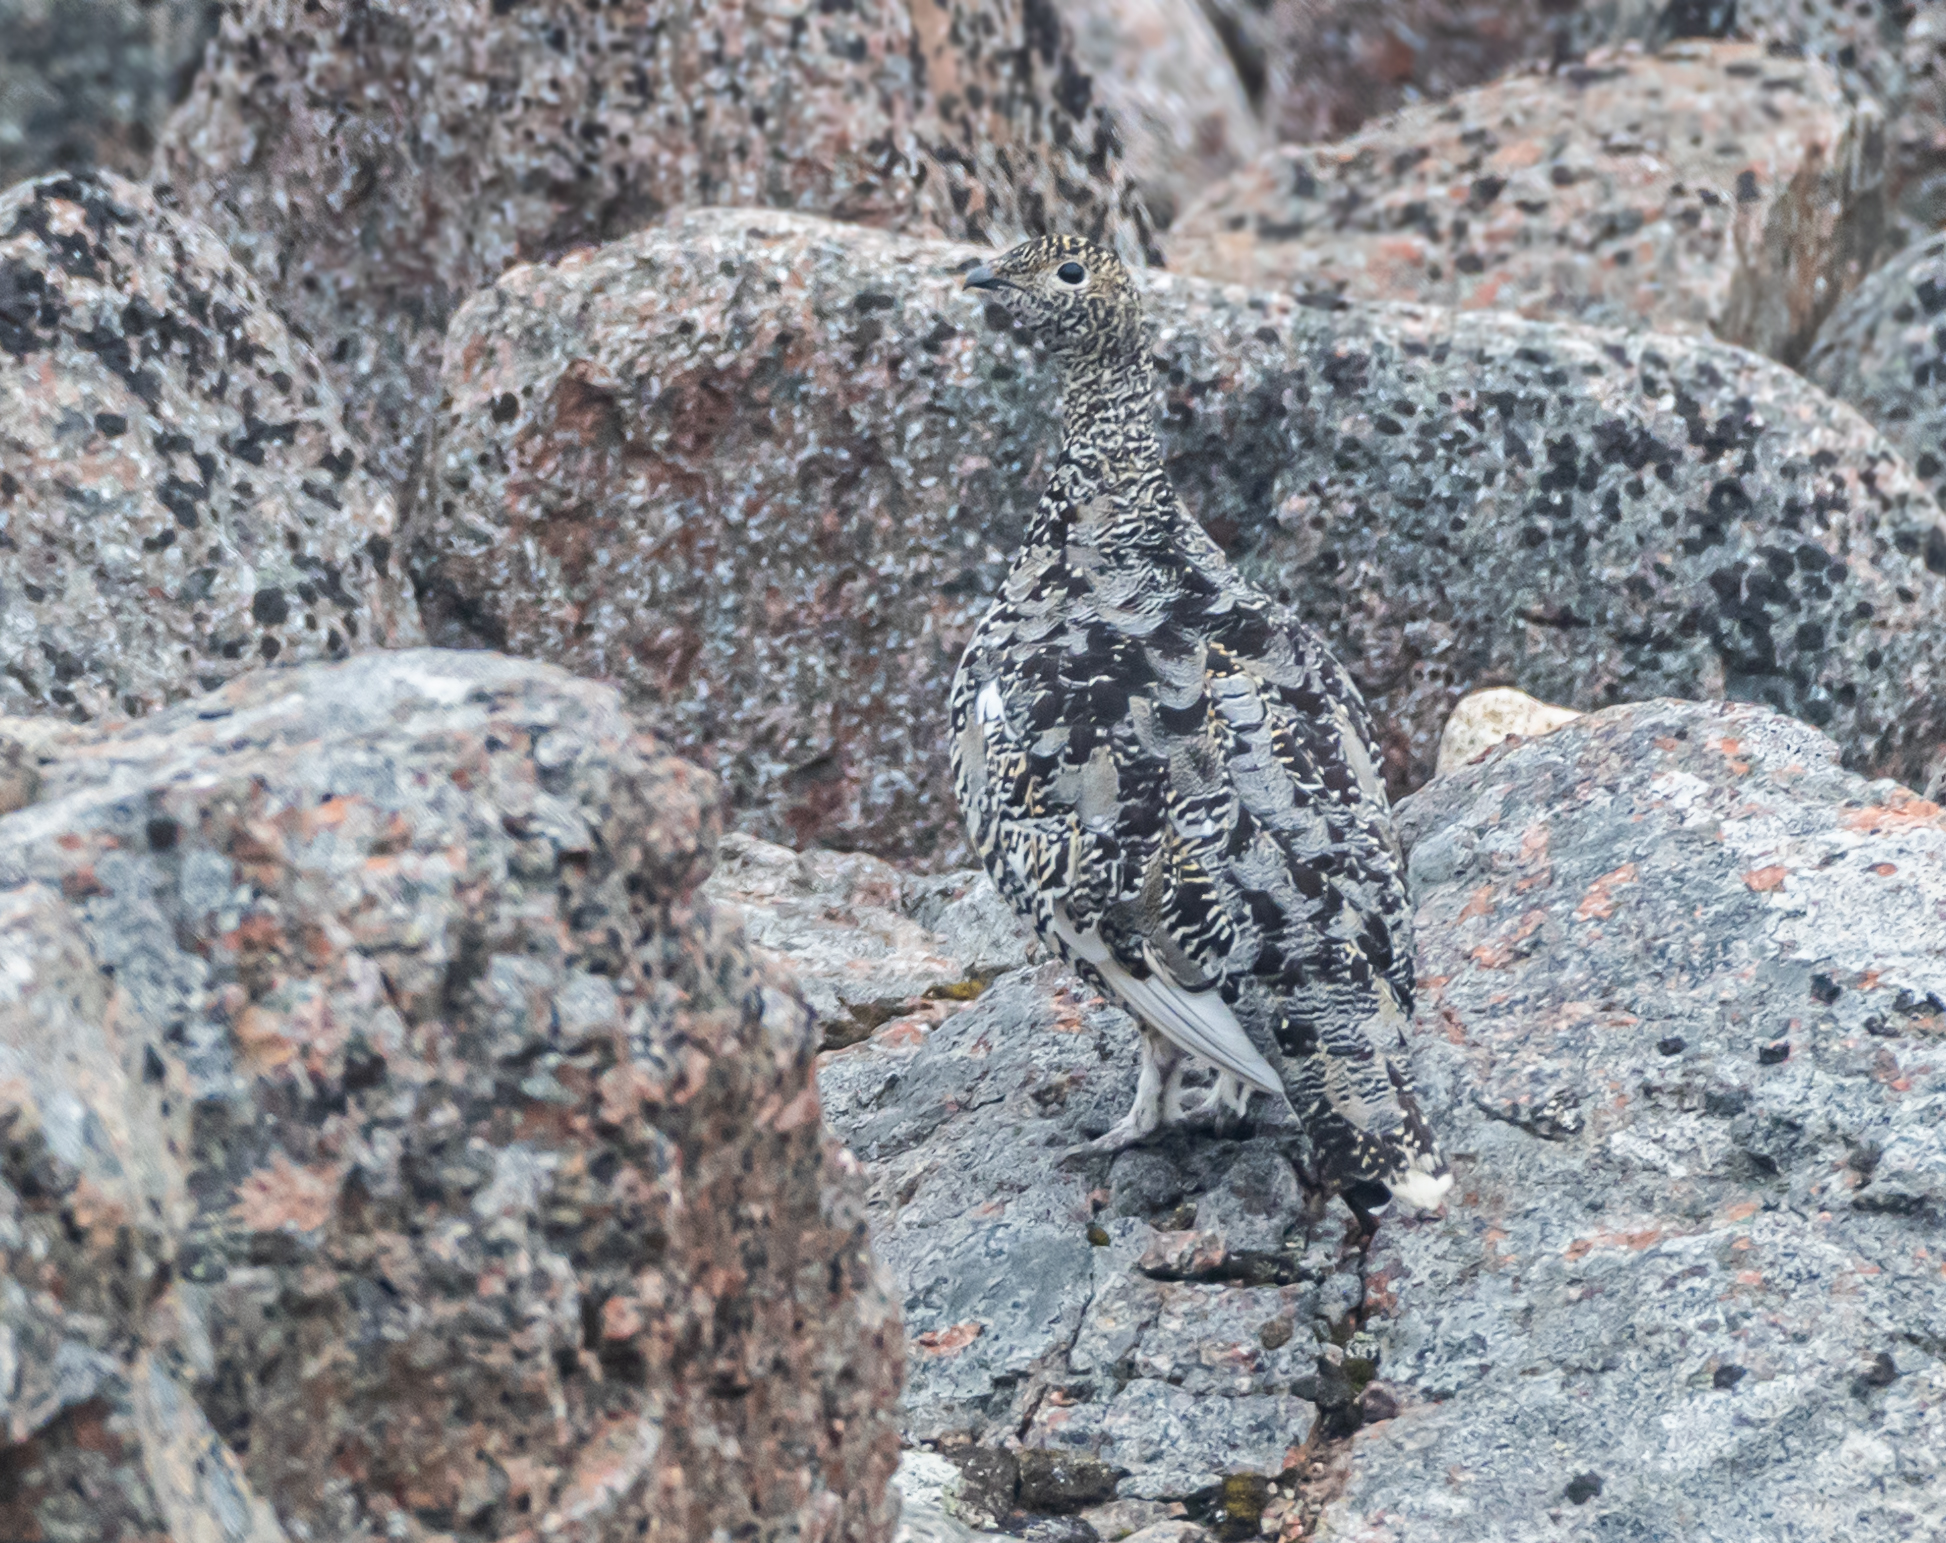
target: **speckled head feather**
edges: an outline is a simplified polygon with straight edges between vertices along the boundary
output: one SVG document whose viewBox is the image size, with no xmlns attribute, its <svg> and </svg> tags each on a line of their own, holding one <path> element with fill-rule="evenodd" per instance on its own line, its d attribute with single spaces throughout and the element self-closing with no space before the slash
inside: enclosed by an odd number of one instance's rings
<svg viewBox="0 0 1946 1543">
<path fill-rule="evenodd" d="M 1070 236 L 1048 236 L 1027 241 L 965 275 L 965 288 L 985 290 L 1013 319 L 1016 327 L 1059 356 L 1109 365 L 1135 360 L 1141 350 L 1141 304 L 1126 267 L 1109 251 L 1084 239 Z"/>
</svg>

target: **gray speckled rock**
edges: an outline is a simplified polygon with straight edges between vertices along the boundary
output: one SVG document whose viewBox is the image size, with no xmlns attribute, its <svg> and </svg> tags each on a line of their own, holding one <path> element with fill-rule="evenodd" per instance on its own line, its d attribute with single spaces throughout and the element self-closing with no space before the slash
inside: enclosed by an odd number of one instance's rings
<svg viewBox="0 0 1946 1543">
<path fill-rule="evenodd" d="M 1903 107 L 1928 63 L 1931 4 L 1886 6 L 1838 0 L 1203 0 L 1216 14 L 1254 12 L 1259 19 L 1244 28 L 1264 80 L 1266 104 L 1281 138 L 1302 143 L 1341 137 L 1376 116 L 1484 83 L 1522 64 L 1573 61 L 1593 49 L 1636 40 L 1650 47 L 1685 38 L 1733 37 L 1759 42 L 1783 54 L 1820 59 L 1843 73 L 1848 95 L 1873 97 L 1893 112 Z"/>
<path fill-rule="evenodd" d="M 1903 39 L 1901 63 L 1906 86 L 1904 109 L 1891 125 L 1890 152 L 1897 206 L 1914 240 L 1946 227 L 1946 7 L 1931 3 L 1917 7 Z"/>
<path fill-rule="evenodd" d="M 1635 41 L 1651 47 L 1679 38 L 1731 36 L 1760 44 L 1779 57 L 1815 58 L 1837 71 L 1848 99 L 1874 99 L 1887 114 L 1890 151 L 1889 195 L 1912 230 L 1929 230 L 1946 219 L 1946 15 L 1934 0 L 1911 4 L 1856 3 L 1852 0 L 1202 0 L 1279 139 L 1311 144 L 1352 134 L 1372 118 L 1486 83 L 1520 66 L 1570 64 L 1593 49 Z"/>
<path fill-rule="evenodd" d="M 1804 370 L 1831 393 L 1858 408 L 1910 460 L 1919 476 L 1932 484 L 1936 496 L 1946 503 L 1946 234 L 1911 247 L 1873 275 L 1826 323 Z M 1946 542 L 1934 556 L 1936 565 L 1946 566 Z"/>
<path fill-rule="evenodd" d="M 1147 218 L 1121 169 L 1117 129 L 1075 57 L 1057 8 L 1040 0 L 861 0 L 765 6 L 698 0 L 633 0 L 597 7 L 566 0 L 411 0 L 376 11 L 360 0 L 251 0 L 229 7 L 195 91 L 166 129 L 156 173 L 233 245 L 288 317 L 309 332 L 349 403 L 353 428 L 393 482 L 406 487 L 437 390 L 441 333 L 458 302 L 513 264 L 615 237 L 694 204 L 778 206 L 980 240 L 1050 227 L 1103 236 L 1139 261 L 1149 246 Z"/>
<path fill-rule="evenodd" d="M 1523 65 L 1573 62 L 1591 49 L 1635 40 L 1653 46 L 1679 38 L 1724 35 L 1736 10 L 1736 0 L 1202 0 L 1231 46 L 1280 140 L 1312 144 L 1350 134 L 1375 117 L 1486 83 Z"/>
<path fill-rule="evenodd" d="M 1062 1161 L 1065 1146 L 1115 1117 L 1132 1074 L 1132 1028 L 1049 966 L 1005 977 L 973 1006 L 917 1040 L 869 1041 L 826 1057 L 818 1079 L 827 1114 L 867 1167 L 870 1209 L 914 1334 L 906 1432 L 960 1470 L 950 1501 L 962 1523 L 1023 1529 L 1084 1485 L 1115 1486 L 1115 1508 L 1081 1507 L 1106 1523 L 1145 1500 L 1175 1500 L 1226 1538 L 1267 1531 L 1360 1543 L 1505 1543 L 1690 1538 L 1902 1543 L 1946 1528 L 1946 1251 L 1938 1225 L 1946 1195 L 1946 814 L 1898 785 L 1845 773 L 1828 738 L 1758 706 L 1658 701 L 1609 709 L 1491 753 L 1403 802 L 1422 979 L 1410 1053 L 1459 1179 L 1441 1214 L 1385 1218 L 1363 1256 L 1299 1192 L 1268 1121 L 1240 1141 L 1187 1132 L 1108 1158 Z M 1049 1459 L 1090 1462 L 1048 1486 Z"/>
<path fill-rule="evenodd" d="M 340 402 L 309 351 L 268 308 L 255 285 L 205 228 L 159 205 L 146 190 L 106 172 L 39 179 L 0 195 L 0 706 L 9 711 L 58 711 L 80 718 L 139 714 L 257 668 L 418 640 L 418 613 L 392 562 L 393 503 L 367 475 L 340 421 Z"/>
<path fill-rule="evenodd" d="M 1079 989 L 1058 965 L 1008 975 L 962 1012 L 921 1033 L 884 1034 L 824 1057 L 818 1080 L 827 1120 L 866 1165 L 878 1250 L 901 1287 L 911 1346 L 905 1407 L 907 1440 L 927 1442 L 965 1470 L 956 1513 L 973 1525 L 1003 1524 L 1011 1512 L 1071 1511 L 1112 1498 L 1198 1499 L 1206 1514 L 1227 1477 L 1281 1475 L 1310 1432 L 1317 1413 L 1296 1389 L 1313 1372 L 1321 1340 L 1344 1330 L 1361 1293 L 1355 1252 L 1344 1251 L 1345 1216 L 1307 1209 L 1273 1123 L 1245 1142 L 1188 1134 L 1153 1148 L 1063 1164 L 1064 1149 L 1113 1122 L 1133 1088 L 1134 1029 L 1125 1017 Z"/>
<path fill-rule="evenodd" d="M 704 892 L 739 915 L 750 942 L 785 965 L 818 1018 L 824 1049 L 852 1044 L 895 1020 L 911 1020 L 911 1027 L 937 1022 L 995 977 L 1025 964 L 1038 949 L 982 872 L 969 870 L 917 879 L 867 854 L 813 851 L 802 854 L 734 832 L 724 838 Z"/>
<path fill-rule="evenodd" d="M 901 1498 L 899 1526 L 892 1543 L 999 1543 L 1005 1535 L 973 1530 L 957 1517 L 961 1475 L 950 1462 L 929 1452 L 914 1450 L 905 1453 L 892 1481 Z"/>
<path fill-rule="evenodd" d="M 1437 781 L 1401 809 L 1418 912 L 1421 980 L 1415 1061 L 1458 1181 L 1443 1216 L 1382 1225 L 1367 1276 L 1366 1306 L 1401 1413 L 1354 1436 L 1347 1480 L 1316 1536 L 1407 1543 L 1685 1537 L 1898 1543 L 1946 1529 L 1946 1254 L 1938 1224 L 1946 1196 L 1946 816 L 1902 788 L 1841 772 L 1831 743 L 1802 725 L 1751 707 L 1660 702 L 1606 710 Z"/>
<path fill-rule="evenodd" d="M 6 1374 L 0 1381 L 0 1450 L 11 1479 L 0 1501 L 0 1532 L 14 1538 L 180 1543 L 227 1535 L 243 1543 L 283 1543 L 283 1535 L 176 1380 L 184 1359 L 172 1327 L 181 1312 L 172 1279 L 188 1199 L 189 1111 L 159 1061 L 145 1065 L 140 1031 L 125 994 L 96 965 L 84 936 L 57 889 L 27 883 L 0 893 L 0 1221 L 0 1336 Z"/>
<path fill-rule="evenodd" d="M 1231 58 L 1197 0 L 1060 0 L 1060 9 L 1073 34 L 1075 57 L 1093 77 L 1095 91 L 1115 117 L 1127 170 L 1156 226 L 1164 227 L 1206 187 L 1255 157 L 1268 141 Z"/>
<path fill-rule="evenodd" d="M 75 1400 L 0 1432 L 0 1535 L 59 1543 L 197 1543 L 537 1535 L 596 1543 L 686 1543 L 717 1535 L 889 1543 L 902 1332 L 867 1242 L 856 1165 L 821 1130 L 809 1011 L 699 891 L 721 816 L 717 786 L 638 731 L 611 690 L 526 661 L 410 649 L 255 675 L 118 729 L 71 729 L 42 743 L 43 797 L 0 821 L 0 886 L 32 886 L 69 912 L 69 945 L 45 969 L 0 900 L 0 1105 L 37 1115 L 55 1162 L 4 1169 L 30 1214 L 0 1244 L 16 1274 L 34 1234 L 54 1246 L 49 1280 L 127 1367 L 132 1415 Z M 185 1127 L 174 1213 L 146 1210 L 113 1184 L 114 1065 L 127 1089 Z M 46 1054 L 42 1078 L 99 1097 L 83 1112 L 23 1086 L 9 1053 L 23 1017 L 45 1035 L 96 1036 L 98 1070 Z M 0 1120 L 10 1157 L 37 1151 L 29 1117 Z M 116 1226 L 162 1231 L 165 1247 L 114 1249 Z M 167 1532 L 119 1474 L 152 1478 Z M 128 1140 L 136 1157 L 167 1157 L 154 1133 Z"/>
<path fill-rule="evenodd" d="M 1603 50 L 1560 72 L 1527 71 L 1440 103 L 1416 106 L 1375 122 L 1339 145 L 1282 147 L 1203 194 L 1168 234 L 1171 267 L 1233 282 L 1356 298 L 1519 310 L 1524 316 L 1705 331 L 1792 363 L 1802 356 L 1821 322 L 1877 257 L 1884 223 L 1883 123 L 1878 108 L 1847 105 L 1835 74 L 1815 61 L 1772 58 L 1757 44 L 1689 42 L 1652 54 Z"/>
<path fill-rule="evenodd" d="M 620 682 L 659 730 L 724 775 L 746 828 L 768 839 L 952 861 L 963 849 L 945 772 L 943 703 L 959 649 L 999 582 L 1052 459 L 1058 383 L 1027 344 L 990 329 L 957 278 L 978 252 L 776 213 L 705 211 L 549 268 L 522 267 L 468 304 L 454 322 L 429 497 L 407 531 L 430 622 L 443 639 L 477 638 Z M 1915 779 L 1946 732 L 1946 580 L 1929 566 L 1941 514 L 1912 472 L 1863 420 L 1786 370 L 1709 339 L 1615 334 L 1494 314 L 1352 306 L 1332 310 L 1152 272 L 1141 278 L 1155 330 L 1165 451 L 1186 502 L 1245 567 L 1325 631 L 1374 704 L 1396 789 L 1430 775 L 1441 725 L 1465 690 L 1508 683 L 1570 708 L 1659 693 L 1766 700 L 1829 728 L 1856 765 Z"/>
<path fill-rule="evenodd" d="M 1833 66 L 1853 100 L 1873 99 L 1884 108 L 1888 121 L 1890 202 L 1907 234 L 1920 235 L 1946 222 L 1946 9 L 1933 0 L 1886 5 L 1859 5 L 1840 0 L 1738 0 L 1737 31 L 1777 52 L 1801 53 Z"/>
<path fill-rule="evenodd" d="M 162 118 L 185 93 L 222 8 L 207 0 L 0 0 L 0 183 L 0 187 L 52 171 L 107 167 L 134 177 L 146 173 Z"/>
</svg>

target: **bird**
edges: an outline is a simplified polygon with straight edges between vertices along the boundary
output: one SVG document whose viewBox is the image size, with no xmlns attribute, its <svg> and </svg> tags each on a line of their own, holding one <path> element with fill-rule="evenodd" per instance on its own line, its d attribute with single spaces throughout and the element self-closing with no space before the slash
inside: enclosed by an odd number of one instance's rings
<svg viewBox="0 0 1946 1543">
<path fill-rule="evenodd" d="M 1235 1121 L 1260 1092 L 1295 1119 L 1299 1165 L 1312 1187 L 1339 1194 L 1363 1221 L 1396 1198 L 1419 1210 L 1436 1210 L 1452 1180 L 1409 1074 L 1404 1034 L 1414 1004 L 1411 910 L 1370 714 L 1357 686 L 1318 633 L 1244 578 L 1186 508 L 1170 482 L 1157 432 L 1154 377 L 1136 284 L 1115 255 L 1080 237 L 1035 237 L 963 273 L 963 288 L 1004 311 L 1006 327 L 1035 341 L 1058 367 L 1066 413 L 1059 455 L 995 602 L 971 634 L 950 689 L 950 765 L 967 834 L 998 890 L 1044 943 L 1139 1024 L 1141 1055 L 1133 1107 L 1089 1148 L 1116 1152 L 1179 1120 Z M 1196 1104 L 1184 1092 L 1192 1056 L 1216 1067 L 1216 1085 Z"/>
</svg>

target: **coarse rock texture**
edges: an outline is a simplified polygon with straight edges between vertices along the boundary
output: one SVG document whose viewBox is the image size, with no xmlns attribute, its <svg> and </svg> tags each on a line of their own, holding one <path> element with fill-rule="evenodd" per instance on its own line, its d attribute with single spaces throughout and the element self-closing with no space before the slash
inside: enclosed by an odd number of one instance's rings
<svg viewBox="0 0 1946 1543">
<path fill-rule="evenodd" d="M 1307 1210 L 1276 1127 L 1240 1143 L 1189 1133 L 1145 1149 L 1064 1164 L 1064 1149 L 1107 1128 L 1128 1106 L 1136 1071 L 1134 1024 L 1050 963 L 1006 976 L 966 1009 L 933 1028 L 889 1031 L 823 1058 L 818 1079 L 828 1121 L 867 1167 L 877 1249 L 901 1287 L 911 1348 L 905 1403 L 906 1439 L 931 1445 L 962 1470 L 952 1512 L 971 1527 L 996 1527 L 1017 1514 L 1070 1514 L 1118 1497 L 1194 1501 L 1202 1518 L 1225 1506 L 1224 1479 L 1249 1474 L 1258 1508 L 1316 1421 L 1299 1385 L 1314 1373 L 1320 1339 L 1343 1327 L 1361 1295 L 1356 1252 L 1346 1245 L 1348 1215 Z"/>
<path fill-rule="evenodd" d="M 709 757 L 728 782 L 742 827 L 766 839 L 954 863 L 964 849 L 945 771 L 944 702 L 960 648 L 1000 582 L 1053 459 L 1058 383 L 1025 342 L 993 330 L 957 278 L 979 252 L 775 213 L 715 211 L 547 267 L 521 267 L 455 318 L 430 498 L 408 524 L 411 559 L 437 637 L 473 638 L 619 682 L 682 753 Z M 1857 765 L 1916 779 L 1946 731 L 1938 506 L 1858 415 L 1779 367 L 1709 339 L 1613 334 L 1498 315 L 1350 305 L 1331 310 L 1161 273 L 1139 277 L 1157 333 L 1164 451 L 1189 506 L 1245 569 L 1323 629 L 1372 702 L 1395 790 L 1424 781 L 1450 708 L 1468 689 L 1508 683 L 1570 708 L 1664 694 L 1764 699 L 1829 728 Z"/>
<path fill-rule="evenodd" d="M 1257 10 L 1261 18 L 1251 29 L 1262 59 L 1264 111 L 1279 140 L 1310 144 L 1342 137 L 1368 121 L 1415 100 L 1435 100 L 1495 78 L 1525 62 L 1550 59 L 1563 48 L 1559 8 L 1545 0 L 1292 0 L 1252 6 L 1249 0 L 1215 0 L 1224 10 Z"/>
<path fill-rule="evenodd" d="M 238 1543 L 282 1543 L 283 1536 L 262 1506 L 249 1504 L 235 1465 L 180 1387 L 181 1358 L 173 1345 L 151 1348 L 149 1330 L 177 1311 L 170 1280 L 187 1211 L 188 1110 L 161 1063 L 145 1055 L 127 997 L 92 960 L 87 941 L 59 892 L 30 882 L 0 891 L 0 1207 L 0 1328 L 7 1355 L 0 1410 L 8 1485 L 0 1504 L 0 1532 L 13 1539 L 98 1540 L 237 1538 Z"/>
<path fill-rule="evenodd" d="M 735 1535 L 885 1542 L 902 1335 L 868 1248 L 855 1165 L 820 1130 L 810 1013 L 789 986 L 754 959 L 731 919 L 699 895 L 720 813 L 715 783 L 638 732 L 611 691 L 525 661 L 414 650 L 257 675 L 129 726 L 43 742 L 41 800 L 0 822 L 0 884 L 65 898 L 75 942 L 5 957 L 48 1042 L 95 1045 L 39 1070 L 102 1117 L 84 1122 L 62 1095 L 36 1097 L 58 1209 L 21 1224 L 50 1231 L 55 1271 L 95 1254 L 134 1281 L 74 1363 L 163 1366 L 158 1433 L 79 1403 L 62 1419 L 40 1410 L 9 1432 L 7 1536 L 183 1543 L 277 1539 L 573 1537 L 595 1543 Z M 76 1507 L 67 1475 L 108 1487 L 132 1445 L 147 1470 L 227 1486 L 221 1528 Z M 188 1133 L 172 1147 L 129 1127 L 119 1190 L 106 1154 L 116 1111 L 160 1096 Z M 158 1442 L 208 1419 L 212 1462 L 184 1465 Z M 135 1204 L 174 1151 L 183 1170 L 159 1213 Z M 40 1139 L 17 1117 L 5 1137 L 21 1153 Z M 33 1307 L 5 1304 L 17 1344 Z M 113 1042 L 126 1069 L 118 1086 L 100 1047 Z M 14 1030 L 0 1001 L 0 1062 Z"/>
<path fill-rule="evenodd" d="M 1513 736 L 1530 737 L 1548 733 L 1579 716 L 1576 712 L 1540 701 L 1513 688 L 1498 687 L 1471 693 L 1460 700 L 1441 733 L 1434 774 L 1447 775 Z"/>
<path fill-rule="evenodd" d="M 1757 43 L 1777 57 L 1816 59 L 1836 71 L 1849 101 L 1875 101 L 1886 115 L 1890 153 L 1888 193 L 1904 231 L 1922 233 L 1946 224 L 1946 9 L 1935 0 L 1904 4 L 1854 3 L 1850 0 L 1202 0 L 1231 53 L 1250 96 L 1280 140 L 1309 144 L 1350 135 L 1372 118 L 1478 86 L 1524 66 L 1572 66 L 1593 49 L 1636 42 L 1651 48 L 1682 38 L 1730 37 Z"/>
<path fill-rule="evenodd" d="M 1735 31 L 1775 51 L 1820 59 L 1837 70 L 1846 90 L 1854 100 L 1874 99 L 1887 113 L 1891 202 L 1909 233 L 1921 234 L 1946 223 L 1946 8 L 1936 0 L 1907 0 L 1894 4 L 1860 5 L 1838 0 L 1738 0 Z"/>
<path fill-rule="evenodd" d="M 901 1497 L 899 1525 L 892 1543 L 990 1543 L 996 1543 L 1006 1535 L 975 1531 L 959 1520 L 955 1514 L 962 1481 L 959 1471 L 947 1460 L 929 1452 L 914 1450 L 905 1453 L 892 1480 Z"/>
<path fill-rule="evenodd" d="M 293 336 L 210 232 L 158 204 L 144 188 L 103 172 L 45 177 L 0 194 L 0 709 L 90 718 L 144 713 L 273 661 L 290 663 L 419 639 L 416 607 L 393 567 L 393 500 L 374 485 L 340 422 L 340 403 L 309 348 Z"/>
<path fill-rule="evenodd" d="M 1903 788 L 1842 773 L 1832 744 L 1800 723 L 1750 707 L 1657 702 L 1607 710 L 1435 782 L 1400 811 L 1419 911 L 1418 1067 L 1457 1177 L 1442 1217 L 1382 1223 L 1369 1263 L 1366 1304 L 1384 1378 L 1404 1412 L 1355 1436 L 1343 1494 L 1326 1512 L 1317 1537 L 1410 1543 L 1676 1537 L 1893 1543 L 1946 1530 L 1946 1258 L 1939 1221 L 1946 1198 L 1946 818 Z"/>
<path fill-rule="evenodd" d="M 1895 208 L 1910 238 L 1922 241 L 1928 234 L 1946 228 L 1946 6 L 1931 0 L 1917 8 L 1902 41 L 1903 107 L 1889 127 L 1889 159 Z"/>
<path fill-rule="evenodd" d="M 380 11 L 356 0 L 246 0 L 228 9 L 200 81 L 165 133 L 157 175 L 233 244 L 289 318 L 312 336 L 350 404 L 351 425 L 396 485 L 408 482 L 436 388 L 442 331 L 458 302 L 514 264 L 619 236 L 674 210 L 701 204 L 775 206 L 985 241 L 1050 228 L 1103 237 L 1140 261 L 1151 244 L 1139 198 L 1120 169 L 1117 130 L 1076 59 L 1057 10 L 1039 0 L 869 0 L 767 9 L 713 0 L 629 0 L 597 8 L 565 0 L 408 0 Z"/>
<path fill-rule="evenodd" d="M 0 188 L 51 171 L 107 167 L 135 177 L 146 173 L 163 117 L 185 94 L 220 14 L 220 5 L 203 0 L 0 0 L 0 177 Z"/>
<path fill-rule="evenodd" d="M 1410 1052 L 1459 1181 L 1440 1214 L 1384 1217 L 1366 1253 L 1339 1209 L 1320 1215 L 1291 1176 L 1267 1111 L 1234 1140 L 1188 1131 L 1115 1155 L 1062 1159 L 1063 1148 L 1118 1115 L 1134 1074 L 1133 1027 L 1049 964 L 1003 977 L 971 1007 L 928 1032 L 875 1037 L 824 1058 L 819 1080 L 829 1118 L 867 1167 L 872 1218 L 914 1334 L 906 1416 L 911 1485 L 962 1527 L 1079 1515 L 1104 1538 L 1163 1518 L 1104 1509 L 1173 1502 L 1220 1536 L 1438 1543 L 1697 1537 L 1902 1543 L 1946 1528 L 1946 1252 L 1938 1226 L 1946 1194 L 1946 814 L 1898 785 L 1844 773 L 1829 739 L 1766 708 L 1662 700 L 1611 708 L 1490 754 L 1400 805 L 1416 903 L 1421 987 Z"/>
<path fill-rule="evenodd" d="M 1141 88 L 1099 92 L 1076 47 L 1062 8 L 1048 0 L 908 0 L 906 9 L 881 0 L 894 27 L 909 8 L 914 75 L 909 87 L 920 193 L 913 210 L 875 223 L 1005 246 L 1028 234 L 1078 233 L 1112 248 L 1132 264 L 1158 259 L 1151 219 L 1123 158 L 1125 138 L 1115 103 L 1140 101 Z M 1215 80 L 1176 76 L 1185 104 L 1219 88 Z M 791 207 L 850 216 L 800 198 Z M 686 198 L 683 204 L 730 204 L 729 197 Z M 709 14 L 712 0 L 685 0 Z M 1158 153 L 1150 134 L 1146 151 Z"/>
<path fill-rule="evenodd" d="M 1835 396 L 1855 406 L 1897 447 L 1946 505 L 1946 233 L 1912 247 L 1874 274 L 1829 320 L 1805 366 L 1806 374 Z M 1946 566 L 1945 546 L 1938 561 Z"/>
<path fill-rule="evenodd" d="M 935 1023 L 997 976 L 1024 965 L 1038 949 L 984 874 L 975 869 L 921 878 L 868 855 L 814 850 L 803 854 L 734 832 L 724 838 L 703 893 L 737 913 L 748 939 L 759 950 L 778 957 L 817 1016 L 823 1049 L 852 1044 L 890 1022 Z"/>
<path fill-rule="evenodd" d="M 1523 65 L 1572 59 L 1591 48 L 1636 39 L 1657 44 L 1675 37 L 1720 32 L 1728 0 L 1400 0 L 1203 0 L 1218 17 L 1235 17 L 1223 30 L 1245 71 L 1257 75 L 1264 113 L 1279 139 L 1309 144 L 1350 134 L 1371 118 L 1485 83 Z"/>
<path fill-rule="evenodd" d="M 1267 137 L 1220 37 L 1196 0 L 1062 0 L 1061 10 L 1073 33 L 1075 57 L 1093 79 L 1095 92 L 1115 117 L 1123 147 L 1124 163 L 1152 220 L 1163 228 L 1205 188 L 1250 161 L 1267 145 Z"/>
<path fill-rule="evenodd" d="M 1816 58 L 1839 72 L 1848 97 L 1876 99 L 1893 117 L 1917 109 L 1937 78 L 1941 41 L 1936 0 L 1907 4 L 1858 4 L 1851 0 L 1203 0 L 1281 139 L 1307 144 L 1351 134 L 1373 117 L 1485 83 L 1524 65 L 1571 65 L 1592 50 L 1634 41 L 1651 48 L 1684 38 L 1731 38 L 1759 43 L 1780 56 Z"/>
<path fill-rule="evenodd" d="M 1552 73 L 1525 72 L 1442 103 L 1409 108 L 1334 146 L 1281 147 L 1208 192 L 1183 215 L 1167 241 L 1172 268 L 1238 283 L 1357 298 L 1511 309 L 1531 317 L 1705 331 L 1791 363 L 1801 358 L 1824 318 L 1872 266 L 1884 231 L 1883 125 L 1877 109 L 1848 106 L 1833 73 L 1816 62 L 1772 58 L 1753 43 L 1682 43 L 1658 53 L 1596 52 L 1584 64 Z"/>
</svg>

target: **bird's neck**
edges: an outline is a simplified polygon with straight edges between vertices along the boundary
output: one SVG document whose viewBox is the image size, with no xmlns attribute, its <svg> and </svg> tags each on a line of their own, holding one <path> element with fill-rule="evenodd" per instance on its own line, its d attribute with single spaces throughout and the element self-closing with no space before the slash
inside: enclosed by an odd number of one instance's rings
<svg viewBox="0 0 1946 1543">
<path fill-rule="evenodd" d="M 1095 360 L 1069 361 L 1063 373 L 1065 420 L 1060 455 L 1028 535 L 1029 545 L 1063 545 L 1067 526 L 1083 508 L 1106 499 L 1127 516 L 1167 518 L 1174 506 L 1155 426 L 1155 404 L 1152 374 L 1146 358 L 1113 362 Z"/>
</svg>

